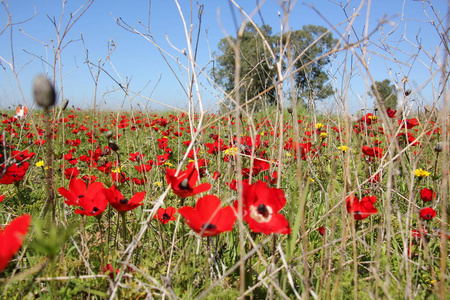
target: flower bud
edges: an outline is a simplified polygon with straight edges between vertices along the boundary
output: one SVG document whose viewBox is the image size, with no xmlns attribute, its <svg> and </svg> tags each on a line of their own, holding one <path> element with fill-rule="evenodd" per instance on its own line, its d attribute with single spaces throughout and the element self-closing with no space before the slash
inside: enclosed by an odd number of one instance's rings
<svg viewBox="0 0 450 300">
<path fill-rule="evenodd" d="M 48 78 L 44 75 L 40 74 L 41 75 L 36 76 L 34 80 L 33 86 L 34 92 L 34 100 L 38 105 L 47 109 L 55 104 L 56 100 L 56 93 L 53 85 Z"/>
<path fill-rule="evenodd" d="M 437 152 L 442 152 L 443 150 L 443 144 L 442 142 L 438 142 L 436 145 L 434 150 Z"/>
<path fill-rule="evenodd" d="M 109 140 L 108 144 L 111 149 L 116 152 L 120 149 L 119 148 L 117 144 L 112 140 Z"/>
<path fill-rule="evenodd" d="M 108 130 L 105 134 L 105 136 L 107 139 L 111 139 L 113 135 L 113 132 L 110 130 Z"/>
<path fill-rule="evenodd" d="M 289 114 L 292 114 L 293 110 L 290 106 L 289 108 L 288 106 L 287 111 Z"/>
</svg>

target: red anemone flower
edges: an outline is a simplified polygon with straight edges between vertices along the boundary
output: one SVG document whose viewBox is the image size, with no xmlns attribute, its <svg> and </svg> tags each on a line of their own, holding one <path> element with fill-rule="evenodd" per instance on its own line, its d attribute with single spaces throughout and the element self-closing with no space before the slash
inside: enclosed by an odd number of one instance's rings
<svg viewBox="0 0 450 300">
<path fill-rule="evenodd" d="M 323 236 L 324 236 L 326 231 L 324 227 L 319 227 L 318 230 L 319 234 Z"/>
<path fill-rule="evenodd" d="M 362 149 L 363 154 L 369 156 L 373 157 L 382 158 L 383 154 L 383 149 L 378 147 L 373 147 L 371 148 L 367 146 L 363 146 Z"/>
<path fill-rule="evenodd" d="M 210 236 L 217 235 L 223 232 L 231 231 L 237 217 L 234 213 L 232 207 L 228 206 L 223 208 L 220 208 L 221 203 L 219 197 L 212 195 L 206 195 L 197 201 L 195 208 L 187 206 L 179 208 L 178 212 L 184 217 L 188 226 L 197 233 L 203 236 Z"/>
<path fill-rule="evenodd" d="M 30 215 L 23 215 L 16 218 L 8 225 L 4 229 L 0 228 L 0 272 L 6 267 L 10 260 L 14 255 L 20 248 L 22 246 L 23 240 L 28 231 L 31 219 Z"/>
<path fill-rule="evenodd" d="M 11 157 L 12 157 L 18 161 L 21 161 L 28 160 L 34 157 L 35 153 L 33 152 L 28 152 L 28 150 L 20 151 L 16 150 L 11 152 Z"/>
<path fill-rule="evenodd" d="M 116 210 L 120 212 L 125 211 L 129 211 L 134 209 L 144 204 L 142 202 L 146 193 L 145 191 L 136 193 L 129 199 L 125 198 L 121 192 L 117 188 L 114 184 L 110 189 L 105 189 L 104 192 L 111 206 Z"/>
<path fill-rule="evenodd" d="M 0 177 L 0 184 L 11 184 L 22 180 L 24 177 L 29 166 L 29 163 L 26 161 L 20 164 L 15 163 L 8 167 L 2 177 Z M 4 165 L 0 165 L 0 174 L 3 173 Z"/>
<path fill-rule="evenodd" d="M 283 190 L 275 188 L 269 188 L 266 183 L 262 181 L 259 181 L 254 184 L 249 184 L 246 182 L 242 182 L 243 190 L 243 219 L 248 223 L 249 227 L 253 232 L 267 234 L 274 233 L 289 234 L 291 233 L 291 229 L 287 220 L 283 215 L 278 213 L 283 208 L 286 203 L 286 201 Z M 238 209 L 238 200 L 233 204 L 237 212 Z"/>
<path fill-rule="evenodd" d="M 352 214 L 355 220 L 362 220 L 370 216 L 370 215 L 378 213 L 378 211 L 373 204 L 376 202 L 377 198 L 376 196 L 367 196 L 359 200 L 355 195 L 350 195 L 346 200 L 346 205 L 348 213 Z"/>
<path fill-rule="evenodd" d="M 69 186 L 69 190 L 63 187 L 58 188 L 58 192 L 67 200 L 65 202 L 67 205 L 80 206 L 79 200 L 85 197 L 91 198 L 95 198 L 96 195 L 104 189 L 103 182 L 94 182 L 88 185 L 87 185 L 85 181 L 81 179 L 74 178 L 70 180 Z"/>
<path fill-rule="evenodd" d="M 429 220 L 433 219 L 436 215 L 436 211 L 432 208 L 431 207 L 427 207 L 420 210 L 420 216 L 422 219 Z"/>
<path fill-rule="evenodd" d="M 392 110 L 389 108 L 387 108 L 387 114 L 389 118 L 393 118 L 397 117 L 395 115 L 397 112 L 397 110 Z"/>
<path fill-rule="evenodd" d="M 79 204 L 78 205 L 83 209 L 79 209 L 75 210 L 75 214 L 79 214 L 89 216 L 94 216 L 96 217 L 101 215 L 106 208 L 108 204 L 108 200 L 105 193 L 103 192 L 107 189 L 103 189 L 103 190 L 97 193 L 94 198 L 87 197 L 83 197 L 78 200 Z"/>
<path fill-rule="evenodd" d="M 423 201 L 425 202 L 429 202 L 431 201 L 436 197 L 436 193 L 432 190 L 427 188 L 423 188 L 420 192 L 420 196 Z"/>
<path fill-rule="evenodd" d="M 211 188 L 211 184 L 205 183 L 199 185 L 195 187 L 194 186 L 197 182 L 199 177 L 198 175 L 198 171 L 193 165 L 189 165 L 185 171 L 180 172 L 178 176 L 175 176 L 176 170 L 167 168 L 165 173 L 168 185 L 170 183 L 173 193 L 183 198 L 189 197 L 207 191 Z"/>
<path fill-rule="evenodd" d="M 161 220 L 160 221 L 163 226 L 164 225 L 168 223 L 170 221 L 176 220 L 175 213 L 176 215 L 176 209 L 173 207 L 169 207 L 165 208 L 159 208 L 156 215 L 155 214 L 155 219 Z"/>
<path fill-rule="evenodd" d="M 64 174 L 67 180 L 68 179 L 77 178 L 80 173 L 80 172 L 77 167 L 72 167 L 74 168 L 67 168 L 64 170 Z"/>
</svg>

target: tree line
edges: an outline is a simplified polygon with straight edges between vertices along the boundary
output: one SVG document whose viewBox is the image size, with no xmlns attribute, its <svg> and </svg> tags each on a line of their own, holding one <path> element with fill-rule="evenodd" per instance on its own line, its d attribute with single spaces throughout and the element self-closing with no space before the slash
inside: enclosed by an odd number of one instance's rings
<svg viewBox="0 0 450 300">
<path fill-rule="evenodd" d="M 275 105 L 280 98 L 274 86 L 280 81 L 276 63 L 281 62 L 282 73 L 289 67 L 296 71 L 293 75 L 293 84 L 288 85 L 289 90 L 286 94 L 287 97 L 296 97 L 299 103 L 307 105 L 327 98 L 335 93 L 326 69 L 332 59 L 329 54 L 336 46 L 338 41 L 324 26 L 306 25 L 299 30 L 292 30 L 281 35 L 273 32 L 269 24 L 257 28 L 252 24 L 248 24 L 241 35 L 239 41 L 240 45 L 237 52 L 240 62 L 239 84 L 236 88 L 235 79 L 236 75 L 236 52 L 232 45 L 236 45 L 237 37 L 227 37 L 220 40 L 218 46 L 218 50 L 215 54 L 216 58 L 211 73 L 212 77 L 217 85 L 221 87 L 233 99 L 239 87 L 240 103 L 252 100 L 252 106 Z M 395 86 L 387 79 L 381 82 L 375 82 L 383 101 L 389 101 L 389 107 L 396 101 Z"/>
</svg>

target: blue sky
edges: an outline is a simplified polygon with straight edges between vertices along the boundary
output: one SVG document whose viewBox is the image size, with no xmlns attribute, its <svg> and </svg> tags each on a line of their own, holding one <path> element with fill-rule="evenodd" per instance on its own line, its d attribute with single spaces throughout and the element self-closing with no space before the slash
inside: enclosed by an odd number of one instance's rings
<svg viewBox="0 0 450 300">
<path fill-rule="evenodd" d="M 129 1 L 95 1 L 65 36 L 64 43 L 71 41 L 62 51 L 62 82 L 64 98 L 68 98 L 73 106 L 87 108 L 92 106 L 95 93 L 94 82 L 86 62 L 86 50 L 92 63 L 104 63 L 113 42 L 117 46 L 103 68 L 114 80 L 104 72 L 100 73 L 96 97 L 97 105 L 103 108 L 135 108 L 160 109 L 164 107 L 135 96 L 125 97 L 116 82 L 120 82 L 122 86 L 129 84 L 130 90 L 167 105 L 183 109 L 187 107 L 187 97 L 178 80 L 186 87 L 188 82 L 187 72 L 178 66 L 175 60 L 167 56 L 168 61 L 178 77 L 174 75 L 154 45 L 141 36 L 131 33 L 118 25 L 115 19 L 120 18 L 128 24 L 144 33 L 148 33 L 144 27 L 150 25 L 151 33 L 158 46 L 185 65 L 187 61 L 184 55 L 174 48 L 180 49 L 187 48 L 183 25 L 175 1 L 149 0 Z M 369 70 L 376 81 L 391 78 L 398 81 L 406 74 L 421 101 L 431 101 L 433 88 L 429 82 L 431 75 L 427 67 L 431 65 L 431 59 L 416 47 L 419 41 L 426 52 L 440 55 L 438 34 L 429 21 L 437 19 L 429 4 L 411 0 L 371 0 L 368 26 L 370 33 L 385 15 L 390 19 L 390 23 L 385 25 L 370 38 L 375 42 L 381 40 L 392 47 L 390 52 L 370 44 Z M 0 37 L 0 58 L 3 69 L 0 73 L 0 107 L 15 106 L 20 103 L 32 104 L 32 79 L 39 73 L 46 73 L 52 76 L 53 52 L 49 46 L 57 40 L 53 19 L 58 23 L 61 15 L 62 2 L 54 0 L 29 1 L 25 0 L 10 0 L 8 4 L 13 23 L 27 21 L 7 29 Z M 236 29 L 230 10 L 234 10 L 239 25 L 244 18 L 232 4 L 225 0 L 204 0 L 192 1 L 192 14 L 190 5 L 191 1 L 179 0 L 184 17 L 189 24 L 192 15 L 193 31 L 199 30 L 198 5 L 203 5 L 197 63 L 201 68 L 210 66 L 218 43 L 226 34 L 234 34 Z M 336 25 L 346 20 L 344 10 L 336 2 L 323 0 L 296 2 L 289 16 L 289 26 L 294 30 L 308 24 L 327 26 Z M 366 95 L 366 75 L 353 60 L 355 66 L 348 96 L 352 108 L 359 107 L 364 103 L 370 106 L 370 97 Z M 274 32 L 280 32 L 280 18 L 277 12 L 284 13 L 277 0 L 262 1 L 261 13 L 252 16 L 256 23 L 262 24 L 261 16 L 266 24 L 271 25 Z M 201 76 L 202 96 L 206 108 L 214 108 L 219 92 L 211 86 L 205 78 Z M 351 40 L 356 42 L 355 32 L 359 37 L 364 32 L 367 16 L 368 1 L 364 1 L 364 8 L 354 22 Z M 342 88 L 342 53 L 333 58 L 332 73 L 336 78 L 337 88 Z M 68 23 L 70 12 L 75 13 L 84 1 L 69 0 L 66 4 L 62 23 L 63 27 Z M 430 1 L 436 11 L 443 19 L 447 12 L 446 0 Z M 8 63 L 12 62 L 12 50 L 14 55 L 16 69 L 20 71 L 18 79 L 23 98 Z M 256 1 L 236 1 L 249 14 L 256 8 Z M 359 1 L 349 1 L 345 9 L 349 14 L 360 5 Z M 7 16 L 5 8 L 0 6 L 0 28 L 6 24 Z M 335 37 L 344 32 L 345 24 L 332 33 Z M 57 87 L 61 86 L 59 68 L 57 69 Z M 309 5 L 316 7 L 324 17 L 317 14 Z M 410 53 L 419 53 L 416 59 L 412 59 Z M 439 76 L 434 75 L 436 83 Z"/>
</svg>

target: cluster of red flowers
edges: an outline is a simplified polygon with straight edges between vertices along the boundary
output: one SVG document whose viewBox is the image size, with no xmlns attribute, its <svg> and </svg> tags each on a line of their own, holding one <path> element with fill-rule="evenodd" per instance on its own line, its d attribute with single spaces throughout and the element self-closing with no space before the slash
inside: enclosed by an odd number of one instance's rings
<svg viewBox="0 0 450 300">
<path fill-rule="evenodd" d="M 107 207 L 108 203 L 116 210 L 120 212 L 130 211 L 143 204 L 142 202 L 145 196 L 146 191 L 136 193 L 129 199 L 124 196 L 117 188 L 114 184 L 111 188 L 105 188 L 102 182 L 95 182 L 88 184 L 83 180 L 81 179 L 72 178 L 69 184 L 69 190 L 63 187 L 58 188 L 59 193 L 66 199 L 65 202 L 68 205 L 80 207 L 74 211 L 77 214 L 92 216 L 100 216 Z"/>
<path fill-rule="evenodd" d="M 285 217 L 278 212 L 284 207 L 286 201 L 283 190 L 273 188 L 269 188 L 265 182 L 259 181 L 254 184 L 249 184 L 246 182 L 242 182 L 242 212 L 243 220 L 248 224 L 250 229 L 254 232 L 268 234 L 274 233 L 289 234 L 291 231 L 289 224 Z M 217 235 L 223 232 L 231 231 L 237 217 L 239 208 L 239 200 L 235 201 L 233 206 L 228 206 L 221 208 L 221 201 L 216 195 L 206 195 L 197 201 L 195 207 L 186 206 L 179 208 L 178 212 L 184 217 L 188 226 L 197 233 L 203 236 L 208 236 Z M 205 183 L 195 186 L 198 180 L 198 171 L 191 163 L 185 171 L 181 172 L 176 176 L 176 170 L 166 168 L 166 176 L 168 184 L 170 184 L 174 193 L 183 198 L 193 196 L 200 193 L 208 191 L 211 187 L 210 183 Z M 158 219 L 164 222 L 169 219 L 171 215 L 161 209 L 158 213 Z M 171 212 L 173 216 L 173 208 Z"/>
<path fill-rule="evenodd" d="M 424 203 L 425 202 L 431 202 L 436 197 L 436 193 L 432 190 L 427 188 L 423 188 L 420 192 L 420 196 Z M 420 217 L 425 220 L 429 220 L 433 219 L 436 215 L 437 214 L 435 210 L 433 208 L 429 207 L 425 207 L 420 210 Z"/>
</svg>

